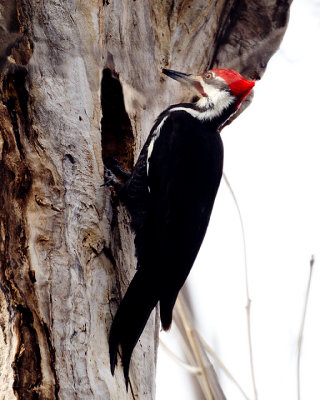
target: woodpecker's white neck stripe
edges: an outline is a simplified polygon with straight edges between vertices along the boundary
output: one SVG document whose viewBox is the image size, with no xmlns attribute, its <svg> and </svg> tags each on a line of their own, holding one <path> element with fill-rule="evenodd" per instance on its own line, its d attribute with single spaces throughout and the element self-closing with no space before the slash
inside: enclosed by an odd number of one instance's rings
<svg viewBox="0 0 320 400">
<path fill-rule="evenodd" d="M 161 121 L 158 125 L 153 134 L 153 136 L 148 147 L 147 160 L 147 177 L 149 174 L 149 160 L 150 160 L 154 145 L 156 140 L 159 136 L 160 135 L 160 131 L 165 121 L 168 117 L 168 115 L 166 115 Z M 148 187 L 149 191 L 150 191 L 149 185 Z"/>
<path fill-rule="evenodd" d="M 147 177 L 149 174 L 149 166 L 150 160 L 154 146 L 155 142 L 158 138 L 160 134 L 161 129 L 164 123 L 170 114 L 176 111 L 184 111 L 201 121 L 209 121 L 215 118 L 220 116 L 226 108 L 230 106 L 234 100 L 234 98 L 228 91 L 220 90 L 209 85 L 205 85 L 205 89 L 208 96 L 206 97 L 202 97 L 196 104 L 200 109 L 195 109 L 181 106 L 177 106 L 170 109 L 166 115 L 163 118 L 156 128 L 154 132 L 148 148 L 147 159 Z"/>
</svg>

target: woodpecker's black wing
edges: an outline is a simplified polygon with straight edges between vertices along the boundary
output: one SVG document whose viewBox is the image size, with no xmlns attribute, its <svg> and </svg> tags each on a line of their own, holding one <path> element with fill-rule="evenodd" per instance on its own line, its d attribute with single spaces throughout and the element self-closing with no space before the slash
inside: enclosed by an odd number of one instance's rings
<svg viewBox="0 0 320 400">
<path fill-rule="evenodd" d="M 150 241 L 147 249 L 149 262 L 146 268 L 151 268 L 160 283 L 160 312 L 163 329 L 169 329 L 172 318 L 172 311 L 177 295 L 189 273 L 202 243 L 209 221 L 215 197 L 221 180 L 223 163 L 223 146 L 220 136 L 214 127 L 209 128 L 202 122 L 183 111 L 176 111 L 171 113 L 163 125 L 160 135 L 154 146 L 150 161 L 149 174 L 150 200 L 150 208 L 146 227 Z"/>
<path fill-rule="evenodd" d="M 122 349 L 122 358 L 125 377 L 127 382 L 131 355 L 152 310 L 159 300 L 161 320 L 164 329 L 169 329 L 172 319 L 172 311 L 177 295 L 190 271 L 200 247 L 206 231 L 215 197 L 221 180 L 223 160 L 223 145 L 215 126 L 210 127 L 185 111 L 170 111 L 163 120 L 159 136 L 155 141 L 149 162 L 149 175 L 146 174 L 147 164 L 147 152 L 150 141 L 150 136 L 139 159 L 131 180 L 129 180 L 126 189 L 131 195 L 131 211 L 133 220 L 138 221 L 135 226 L 137 251 L 139 268 L 128 289 L 120 305 L 111 329 L 109 340 L 111 367 L 113 373 L 116 362 L 118 344 Z M 138 205 L 144 203 L 138 210 L 138 217 L 134 215 L 134 203 Z"/>
</svg>

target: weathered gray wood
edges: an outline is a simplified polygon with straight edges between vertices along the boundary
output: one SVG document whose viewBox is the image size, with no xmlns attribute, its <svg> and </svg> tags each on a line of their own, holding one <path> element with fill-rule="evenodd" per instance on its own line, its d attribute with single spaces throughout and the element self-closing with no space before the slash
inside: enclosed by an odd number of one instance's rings
<svg viewBox="0 0 320 400">
<path fill-rule="evenodd" d="M 112 203 L 109 188 L 99 186 L 103 183 L 102 135 L 104 158 L 116 154 L 125 166 L 132 166 L 157 114 L 171 103 L 190 97 L 177 84 L 161 77 L 161 68 L 168 67 L 187 72 L 199 72 L 211 66 L 232 67 L 250 78 L 260 78 L 267 62 L 278 46 L 285 31 L 290 1 L 212 1 L 92 0 L 88 2 L 77 0 L 0 0 L 0 189 L 0 399 L 33 399 L 36 393 L 41 399 L 123 399 L 132 397 L 148 399 L 154 398 L 158 318 L 153 314 L 134 352 L 131 368 L 131 388 L 126 394 L 121 368 L 116 369 L 115 379 L 111 377 L 109 370 L 107 336 L 112 317 L 135 269 L 133 237 L 125 209 Z M 111 89 L 112 79 L 100 91 L 103 69 L 109 69 L 121 82 L 125 106 L 108 125 L 108 102 L 101 104 L 101 96 L 121 96 L 121 91 Z M 103 106 L 105 122 L 100 129 Z M 117 142 L 117 131 L 124 137 Z M 125 113 L 130 118 L 124 123 Z"/>
</svg>

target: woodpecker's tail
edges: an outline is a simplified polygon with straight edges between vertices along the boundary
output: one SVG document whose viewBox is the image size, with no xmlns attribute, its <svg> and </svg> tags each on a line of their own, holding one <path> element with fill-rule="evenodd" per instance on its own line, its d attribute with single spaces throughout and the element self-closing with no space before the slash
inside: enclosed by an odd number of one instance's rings
<svg viewBox="0 0 320 400">
<path fill-rule="evenodd" d="M 160 316 L 162 328 L 166 331 L 170 329 L 172 321 L 173 315 L 172 316 L 174 306 L 176 299 L 176 295 L 172 298 L 160 298 Z"/>
<path fill-rule="evenodd" d="M 117 363 L 117 351 L 120 344 L 122 351 L 122 358 L 123 370 L 127 388 L 128 388 L 129 372 L 129 366 L 132 352 L 146 324 L 151 312 L 158 302 L 159 296 L 154 276 L 153 279 L 148 272 L 139 269 L 134 276 L 114 318 L 111 328 L 109 338 L 109 348 L 111 373 L 114 374 L 114 370 Z"/>
</svg>

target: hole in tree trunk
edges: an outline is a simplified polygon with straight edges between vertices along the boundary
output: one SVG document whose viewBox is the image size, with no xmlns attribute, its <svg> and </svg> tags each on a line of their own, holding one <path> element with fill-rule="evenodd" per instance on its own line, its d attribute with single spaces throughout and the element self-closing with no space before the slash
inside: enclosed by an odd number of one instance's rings
<svg viewBox="0 0 320 400">
<path fill-rule="evenodd" d="M 102 116 L 101 124 L 102 146 L 102 155 L 105 165 L 108 166 L 112 158 L 117 159 L 123 168 L 131 171 L 133 167 L 133 147 L 134 139 L 130 120 L 125 109 L 122 88 L 119 80 L 113 77 L 110 69 L 104 69 L 101 85 L 101 94 Z"/>
</svg>

